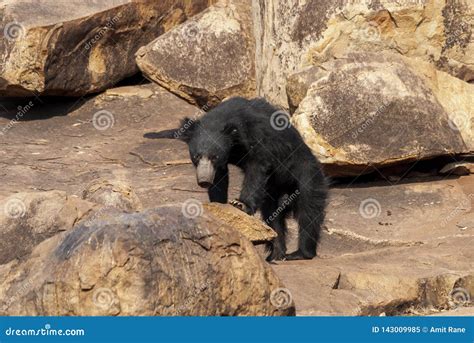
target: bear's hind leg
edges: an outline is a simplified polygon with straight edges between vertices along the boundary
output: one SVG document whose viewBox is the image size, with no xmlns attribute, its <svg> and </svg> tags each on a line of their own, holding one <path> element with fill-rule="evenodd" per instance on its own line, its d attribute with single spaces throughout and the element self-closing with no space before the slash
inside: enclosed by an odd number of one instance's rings
<svg viewBox="0 0 474 343">
<path fill-rule="evenodd" d="M 319 239 L 321 228 L 324 220 L 327 194 L 327 188 L 325 180 L 320 174 L 316 173 L 310 178 L 301 180 L 299 194 L 296 205 L 295 216 L 298 222 L 299 229 L 298 236 L 298 250 L 285 256 L 287 260 L 312 259 L 316 254 L 316 250 Z"/>
<path fill-rule="evenodd" d="M 278 200 L 275 199 L 269 196 L 264 199 L 261 210 L 263 220 L 271 227 L 274 229 L 277 234 L 277 236 L 272 242 L 268 243 L 268 249 L 270 252 L 269 256 L 267 257 L 267 261 L 277 260 L 281 260 L 285 259 L 286 249 L 286 234 L 287 230 L 285 220 L 285 213 L 282 211 L 278 211 Z"/>
</svg>

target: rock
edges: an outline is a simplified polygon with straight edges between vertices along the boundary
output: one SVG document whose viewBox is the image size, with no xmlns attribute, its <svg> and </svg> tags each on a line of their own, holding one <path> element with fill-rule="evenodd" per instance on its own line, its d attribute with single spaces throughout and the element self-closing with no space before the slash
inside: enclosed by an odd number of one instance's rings
<svg viewBox="0 0 474 343">
<path fill-rule="evenodd" d="M 235 315 L 294 315 L 294 305 L 290 295 L 285 292 L 280 281 L 247 239 L 222 221 L 217 221 L 183 204 L 164 206 L 141 213 L 123 214 L 107 220 L 95 221 L 88 226 L 80 225 L 68 232 L 54 237 L 37 246 L 30 259 L 22 263 L 0 266 L 0 270 L 4 276 L 0 280 L 0 314 L 5 315 Z"/>
<path fill-rule="evenodd" d="M 255 220 L 255 218 L 247 216 L 242 216 L 241 211 L 232 206 L 215 203 L 208 203 L 203 205 L 207 215 L 212 216 L 216 220 L 220 220 L 237 230 L 251 242 L 258 243 L 270 241 L 277 236 L 276 232 L 261 221 Z"/>
<path fill-rule="evenodd" d="M 465 316 L 463 317 L 470 316 L 474 316 L 474 307 L 459 307 L 452 310 L 444 311 L 429 315 L 432 316 Z"/>
<path fill-rule="evenodd" d="M 469 152 L 474 151 L 474 112 L 472 104 L 472 95 L 474 91 L 473 85 L 460 80 L 434 68 L 432 64 L 417 59 L 403 58 L 403 62 L 409 66 L 412 72 L 422 79 L 425 84 L 435 96 L 437 101 L 442 105 L 449 117 L 449 128 L 460 133 L 466 145 Z M 327 75 L 327 67 L 335 65 L 331 63 L 326 63 L 318 67 L 314 66 L 308 67 L 288 77 L 287 88 L 288 102 L 292 114 L 306 95 L 308 90 L 313 83 Z"/>
<path fill-rule="evenodd" d="M 405 162 L 443 155 L 460 153 L 469 151 L 457 127 L 452 124 L 446 109 L 442 105 L 442 101 L 430 87 L 424 76 L 420 76 L 406 59 L 398 55 L 386 53 L 354 53 L 322 65 L 317 79 L 311 86 L 292 118 L 292 122 L 302 135 L 307 144 L 326 166 L 327 174 L 335 176 L 356 175 L 398 162 Z M 469 96 L 466 92 L 463 99 L 461 94 L 458 99 L 467 103 Z M 453 78 L 457 82 L 463 82 Z"/>
<path fill-rule="evenodd" d="M 429 182 L 425 180 L 388 184 L 379 184 L 367 183 L 357 189 L 334 189 L 327 209 L 329 221 L 323 231 L 319 252 L 322 257 L 337 256 L 344 254 L 355 254 L 369 250 L 380 249 L 387 247 L 414 247 L 421 246 L 435 240 L 442 240 L 452 236 L 465 235 L 468 240 L 470 235 L 474 234 L 474 214 L 471 210 L 474 193 L 471 185 L 463 188 L 464 179 L 448 178 Z M 469 228 L 461 231 L 459 226 Z M 474 175 L 468 177 L 474 181 Z"/>
<path fill-rule="evenodd" d="M 461 305 L 452 301 L 453 297 L 462 301 L 463 292 L 460 288 L 473 295 L 472 277 L 474 272 L 472 243 L 474 239 L 474 214 L 471 209 L 474 196 L 474 174 L 466 177 L 415 181 L 399 183 L 361 182 L 355 187 L 332 187 L 327 210 L 327 216 L 318 247 L 318 257 L 310 261 L 294 262 L 284 262 L 272 266 L 292 294 L 296 304 L 297 315 L 380 315 L 384 312 L 388 315 L 424 315 Z M 289 220 L 289 250 L 298 243 L 294 238 L 297 226 Z"/>
<path fill-rule="evenodd" d="M 473 103 L 474 85 L 455 78 L 444 72 L 437 70 L 431 65 L 425 62 L 419 61 L 415 59 L 404 59 L 410 66 L 412 70 L 416 72 L 423 80 L 426 85 L 433 93 L 436 98 L 446 111 L 449 117 L 449 128 L 460 133 L 467 147 L 469 152 L 474 152 L 474 110 Z"/>
<path fill-rule="evenodd" d="M 322 69 L 312 66 L 304 68 L 301 72 L 296 73 L 289 76 L 287 81 L 286 90 L 290 112 L 294 113 L 300 103 L 306 96 L 308 90 L 313 83 L 322 77 L 324 77 L 325 73 Z"/>
<path fill-rule="evenodd" d="M 411 287 L 408 278 L 418 274 L 420 281 L 433 279 L 439 275 L 455 274 L 464 280 L 466 274 L 473 273 L 472 243 L 474 232 L 473 196 L 474 192 L 474 175 L 457 178 L 430 178 L 426 173 L 421 180 L 373 182 L 368 177 L 353 184 L 338 183 L 331 188 L 326 221 L 318 251 L 318 257 L 310 261 L 280 262 L 271 266 L 294 298 L 298 315 L 355 315 L 364 313 L 380 314 L 388 307 L 386 314 L 414 314 L 410 305 L 399 301 L 405 299 L 386 294 L 381 296 L 376 290 L 390 290 L 389 281 L 399 279 L 404 286 Z M 150 98 L 114 96 L 98 101 L 104 94 L 88 99 L 69 115 L 61 115 L 42 120 L 22 120 L 8 130 L 0 144 L 3 177 L 0 186 L 0 197 L 6 197 L 19 190 L 28 190 L 32 188 L 59 189 L 81 195 L 85 185 L 98 178 L 110 179 L 122 178 L 131 184 L 145 208 L 183 202 L 192 196 L 204 203 L 208 202 L 207 192 L 196 184 L 194 167 L 190 164 L 179 164 L 183 160 L 189 161 L 189 153 L 185 143 L 174 140 L 147 140 L 142 137 L 144 132 L 175 128 L 181 117 L 194 115 L 198 109 L 155 84 L 149 83 L 138 87 L 152 90 L 156 94 Z M 32 260 L 44 255 L 44 265 L 39 261 L 29 270 L 22 261 L 14 260 L 0 266 L 0 309 L 6 301 L 13 303 L 27 295 L 40 280 L 28 277 L 37 266 L 46 269 L 50 265 L 46 258 L 61 242 L 60 237 L 65 233 L 61 233 L 41 243 L 29 258 L 31 264 Z M 338 278 L 355 273 L 368 273 L 367 278 L 384 285 L 361 289 L 346 284 L 345 289 L 338 288 Z M 31 116 L 47 116 L 51 113 L 66 113 L 77 99 L 71 102 L 47 103 L 32 108 Z M 115 125 L 104 132 L 96 129 L 91 122 L 94 113 L 103 109 L 110 111 L 115 116 Z M 230 166 L 229 198 L 238 198 L 243 174 Z M 289 251 L 293 251 L 297 243 L 297 225 L 290 219 Z M 361 211 L 361 203 L 370 205 L 369 198 L 378 201 L 380 209 L 375 211 Z M 432 314 L 420 305 L 424 288 L 420 286 L 420 296 L 414 305 L 421 308 L 420 314 Z M 0 116 L 0 127 L 6 127 L 10 121 L 9 116 Z M 35 313 L 35 294 L 25 311 Z M 16 109 L 16 105 L 11 105 L 2 98 L 2 105 Z M 13 289 L 8 286 L 14 280 L 17 287 Z M 439 293 L 449 293 L 445 287 Z M 473 307 L 459 307 L 456 311 Z M 18 105 L 22 105 L 23 99 L 18 99 Z M 429 288 L 436 283 L 428 282 Z"/>
<path fill-rule="evenodd" d="M 164 32 L 204 9 L 208 6 L 208 0 L 199 0 L 191 2 L 183 0 L 146 1 L 124 0 L 108 0 L 89 2 L 77 0 L 65 2 L 46 0 L 33 7 L 28 3 L 20 0 L 14 0 L 0 5 L 0 28 L 7 38 L 0 41 L 0 96 L 29 96 L 33 94 L 79 96 L 100 91 L 137 72 L 134 55 L 138 48 L 148 43 Z"/>
<path fill-rule="evenodd" d="M 439 172 L 441 174 L 457 175 L 460 176 L 465 175 L 469 175 L 470 173 L 474 173 L 474 166 L 472 163 L 460 162 L 453 162 L 445 165 Z"/>
<path fill-rule="evenodd" d="M 108 97 L 115 97 L 113 96 L 122 97 L 131 97 L 133 96 L 145 99 L 150 97 L 154 95 L 154 92 L 150 89 L 146 88 L 142 88 L 135 86 L 122 86 L 124 87 L 119 87 L 106 90 L 105 92 L 105 96 Z"/>
<path fill-rule="evenodd" d="M 82 198 L 89 201 L 104 205 L 106 207 L 111 207 L 128 212 L 138 211 L 142 209 L 142 205 L 138 197 L 130 185 L 124 181 L 116 180 L 111 181 L 101 179 L 93 181 L 83 192 Z"/>
<path fill-rule="evenodd" d="M 47 191 L 49 192 L 26 193 L 18 193 L 0 201 L 0 264 L 4 264 L 14 259 L 23 258 L 29 254 L 37 244 L 63 231 L 69 230 L 79 221 L 84 218 L 93 210 L 97 209 L 96 205 L 73 196 L 67 196 L 65 192 L 59 191 Z"/>
<path fill-rule="evenodd" d="M 456 227 L 461 231 L 459 232 L 465 232 L 466 230 L 470 230 L 469 231 L 474 229 L 474 215 L 471 215 L 471 216 L 459 221 L 456 223 Z M 474 195 L 471 195 L 471 199 L 474 198 Z M 465 206 L 469 209 L 472 208 L 469 206 Z"/>
<path fill-rule="evenodd" d="M 310 65 L 318 65 L 351 52 L 396 52 L 404 56 L 421 59 L 430 63 L 437 68 L 465 81 L 474 81 L 474 43 L 472 39 L 472 32 L 474 5 L 469 1 L 406 1 L 402 2 L 389 0 L 365 1 L 342 0 L 334 1 L 324 1 L 269 0 L 255 2 L 254 11 L 256 46 L 256 63 L 258 89 L 259 95 L 267 97 L 272 103 L 289 108 L 285 91 L 287 77 Z"/>
<path fill-rule="evenodd" d="M 470 242 L 464 237 L 449 237 L 420 246 L 410 247 L 393 247 L 368 251 L 363 253 L 343 255 L 333 259 L 315 259 L 302 264 L 295 262 L 284 263 L 273 266 L 276 272 L 292 293 L 297 305 L 298 315 L 366 315 L 377 316 L 384 313 L 390 316 L 412 314 L 415 310 L 420 314 L 426 314 L 436 310 L 451 309 L 461 306 L 468 306 L 472 303 L 462 300 L 472 297 L 474 291 L 472 282 L 474 275 L 472 264 L 473 253 Z"/>
<path fill-rule="evenodd" d="M 137 63 L 141 71 L 149 78 L 176 94 L 192 103 L 206 108 L 217 104 L 226 97 L 238 95 L 246 97 L 255 97 L 255 69 L 254 65 L 255 51 L 251 10 L 251 0 L 236 1 L 232 0 L 225 0 L 220 2 L 163 35 L 139 50 L 137 54 Z"/>
</svg>

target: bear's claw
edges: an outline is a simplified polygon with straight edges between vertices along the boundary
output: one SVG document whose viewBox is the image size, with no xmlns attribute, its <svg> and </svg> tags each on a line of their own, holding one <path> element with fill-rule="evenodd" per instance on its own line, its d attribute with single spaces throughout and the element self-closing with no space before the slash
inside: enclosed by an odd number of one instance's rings
<svg viewBox="0 0 474 343">
<path fill-rule="evenodd" d="M 246 212 L 247 206 L 242 202 L 236 199 L 234 199 L 229 202 L 231 205 L 239 209 L 244 212 Z"/>
</svg>

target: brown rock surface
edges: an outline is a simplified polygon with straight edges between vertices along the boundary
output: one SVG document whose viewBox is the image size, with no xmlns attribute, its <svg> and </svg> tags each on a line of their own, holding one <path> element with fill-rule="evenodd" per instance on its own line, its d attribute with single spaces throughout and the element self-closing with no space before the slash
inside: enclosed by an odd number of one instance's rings
<svg viewBox="0 0 474 343">
<path fill-rule="evenodd" d="M 332 184 L 326 221 L 316 259 L 310 261 L 282 262 L 271 266 L 288 289 L 295 302 L 297 314 L 413 314 L 429 314 L 454 307 L 446 296 L 453 288 L 467 288 L 468 276 L 474 274 L 472 250 L 474 223 L 474 175 L 459 177 L 412 176 L 418 167 L 417 163 L 408 169 L 404 177 L 395 181 L 372 181 L 360 180 Z M 5 198 L 15 193 L 35 189 L 56 189 L 81 196 L 84 186 L 97 179 L 123 180 L 133 186 L 145 209 L 172 204 L 183 204 L 191 198 L 204 204 L 208 202 L 207 193 L 196 184 L 194 168 L 190 162 L 186 144 L 175 140 L 147 140 L 142 137 L 144 132 L 174 128 L 183 116 L 195 116 L 199 109 L 154 85 L 148 84 L 137 87 L 135 94 L 147 89 L 154 94 L 145 98 L 137 96 L 123 97 L 102 95 L 76 104 L 70 101 L 37 104 L 25 115 L 25 119 L 10 127 L 10 116 L 0 116 L 0 130 L 9 126 L 0 142 L 1 170 L 0 197 Z M 17 288 L 9 290 L 6 300 L 12 303 L 33 285 L 37 285 L 35 279 L 20 281 L 24 267 L 19 268 L 17 259 L 0 266 L 0 279 L 16 280 Z M 114 124 L 105 130 L 97 130 L 93 124 L 94 113 L 102 110 L 110 112 L 114 118 Z M 243 174 L 231 167 L 229 198 L 237 198 Z M 57 235 L 40 244 L 30 260 L 57 247 Z M 288 251 L 292 251 L 296 244 L 296 224 L 290 220 Z M 22 99 L 2 103 L 13 117 Z M 428 295 L 413 296 L 413 289 L 424 290 Z M 337 286 L 340 277 L 345 288 Z M 6 291 L 8 287 L 0 287 L 0 292 Z M 31 303 L 27 311 L 34 311 Z M 0 293 L 0 299 L 5 299 L 4 293 Z"/>
<path fill-rule="evenodd" d="M 311 261 L 296 263 L 292 262 L 282 263 L 273 267 L 282 280 L 291 291 L 296 304 L 298 313 L 302 315 L 399 315 L 415 313 L 421 314 L 439 311 L 439 310 L 471 305 L 470 301 L 454 305 L 452 295 L 460 289 L 466 294 L 473 295 L 474 289 L 469 281 L 474 277 L 472 244 L 472 235 L 470 241 L 464 237 L 452 237 L 415 247 L 392 247 L 368 251 L 364 253 L 344 255 L 329 259 L 323 258 Z M 307 294 L 310 282 L 314 291 Z M 465 286 L 468 281 L 470 286 Z M 456 254 L 451 253 L 456 250 Z"/>
<path fill-rule="evenodd" d="M 179 26 L 166 33 L 138 51 L 137 56 L 137 63 L 141 71 L 149 78 L 183 98 L 201 107 L 206 106 L 210 107 L 217 104 L 226 97 L 238 95 L 246 97 L 255 97 L 255 69 L 254 65 L 255 51 L 250 0 L 236 1 L 232 0 L 218 1 L 218 3 Z"/>
<path fill-rule="evenodd" d="M 474 90 L 474 86 L 450 76 L 445 77 L 445 83 L 432 83 L 426 80 L 427 76 L 419 71 L 415 62 L 394 54 L 384 53 L 354 53 L 326 63 L 316 71 L 309 71 L 306 77 L 297 76 L 291 81 L 297 84 L 293 104 L 297 103 L 303 92 L 305 80 L 312 83 L 293 116 L 292 121 L 314 153 L 327 165 L 326 169 L 330 175 L 358 175 L 390 164 L 470 151 L 471 122 L 468 120 L 457 126 L 451 118 L 455 115 L 454 104 L 458 104 L 458 110 L 464 112 L 474 119 L 470 104 Z M 464 92 L 447 91 L 449 86 L 459 84 L 466 88 Z M 440 80 L 435 76 L 442 73 L 431 68 L 434 74 L 433 79 Z"/>
<path fill-rule="evenodd" d="M 96 204 L 82 200 L 77 197 L 69 196 L 64 192 L 60 191 L 51 191 L 34 193 L 26 192 L 18 193 L 0 201 L 0 265 L 15 259 L 22 259 L 29 255 L 35 246 L 44 240 L 60 232 L 69 230 L 79 221 L 98 208 Z"/>
<path fill-rule="evenodd" d="M 466 145 L 468 152 L 474 152 L 474 84 L 465 82 L 454 77 L 442 71 L 436 69 L 428 63 L 420 61 L 416 59 L 404 59 L 417 74 L 423 79 L 426 86 L 430 88 L 436 98 L 446 111 L 449 118 L 449 127 L 454 130 L 460 133 Z"/>
<path fill-rule="evenodd" d="M 129 212 L 141 210 L 143 208 L 140 200 L 133 189 L 128 183 L 119 180 L 107 181 L 109 180 L 98 180 L 94 181 L 86 187 L 82 194 L 82 198 L 89 201 L 100 204 L 106 207 L 113 207 L 123 211 Z"/>
<path fill-rule="evenodd" d="M 323 1 L 268 0 L 255 2 L 254 19 L 255 24 L 257 81 L 259 94 L 269 98 L 273 102 L 284 107 L 288 107 L 285 89 L 287 78 L 307 66 L 326 62 L 350 52 L 381 52 L 386 51 L 395 52 L 410 58 L 419 58 L 464 81 L 474 81 L 474 46 L 472 34 L 474 6 L 472 1 L 452 1 L 448 0 L 426 1 L 393 1 L 389 0 L 359 1 L 344 0 L 332 1 Z"/>
<path fill-rule="evenodd" d="M 285 304 L 279 303 L 274 291 L 282 288 L 280 281 L 247 239 L 222 221 L 217 221 L 203 213 L 195 213 L 193 217 L 180 205 L 171 205 L 152 209 L 142 213 L 125 214 L 79 226 L 64 234 L 56 236 L 36 247 L 28 261 L 1 266 L 2 278 L 0 282 L 0 314 L 5 315 L 236 315 L 294 315 L 294 305 L 290 298 Z"/>
<path fill-rule="evenodd" d="M 260 221 L 256 220 L 252 217 L 242 215 L 242 211 L 232 206 L 215 203 L 210 203 L 202 205 L 207 215 L 218 221 L 220 221 L 240 232 L 245 237 L 252 242 L 259 243 L 270 241 L 278 235 L 271 228 Z"/>
<path fill-rule="evenodd" d="M 441 168 L 439 171 L 440 174 L 455 175 L 461 176 L 464 175 L 470 175 L 468 174 L 474 173 L 474 163 L 470 162 L 451 162 Z"/>
<path fill-rule="evenodd" d="M 85 2 L 81 0 L 65 1 L 46 0 L 32 6 L 29 2 L 14 0 L 0 3 L 0 30 L 5 36 L 0 41 L 0 96 L 30 96 L 37 93 L 51 95 L 70 95 L 75 96 L 98 92 L 137 72 L 134 55 L 137 50 L 171 28 L 204 9 L 208 6 L 208 0 L 189 1 L 185 0 L 142 1 L 126 0 L 104 0 L 92 2 Z"/>
</svg>

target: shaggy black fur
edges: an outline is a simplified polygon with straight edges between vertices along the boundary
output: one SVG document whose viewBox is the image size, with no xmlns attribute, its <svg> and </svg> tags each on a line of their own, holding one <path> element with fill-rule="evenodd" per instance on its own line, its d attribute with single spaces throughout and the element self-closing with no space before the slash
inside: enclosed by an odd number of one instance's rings
<svg viewBox="0 0 474 343">
<path fill-rule="evenodd" d="M 227 203 L 229 178 L 228 173 L 228 164 L 236 165 L 244 171 L 244 179 L 239 200 L 230 202 L 251 215 L 260 210 L 265 221 L 277 232 L 278 236 L 269 247 L 271 252 L 267 260 L 277 260 L 312 259 L 316 254 L 316 248 L 322 223 L 324 218 L 327 194 L 327 183 L 318 161 L 307 146 L 296 129 L 282 121 L 288 120 L 283 113 L 263 99 L 247 99 L 236 97 L 223 102 L 218 106 L 197 120 L 186 118 L 182 121 L 181 128 L 145 134 L 146 138 L 170 138 L 181 139 L 187 143 L 193 164 L 197 167 L 203 156 L 211 161 L 215 171 L 213 182 L 209 183 L 208 194 L 211 202 Z M 286 255 L 286 242 L 285 238 L 287 230 L 285 220 L 289 213 L 293 213 L 299 224 L 298 250 Z"/>
</svg>

